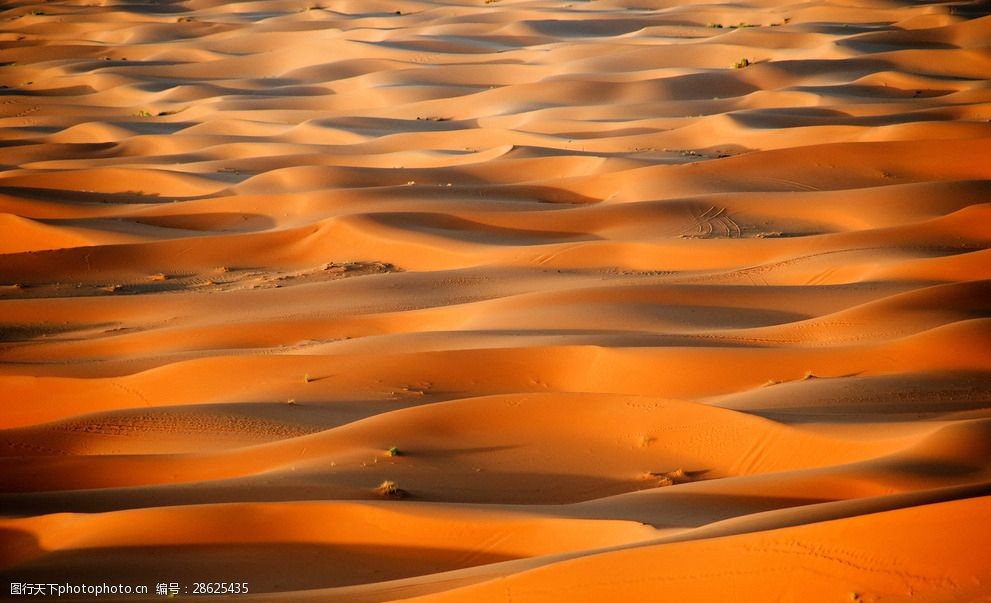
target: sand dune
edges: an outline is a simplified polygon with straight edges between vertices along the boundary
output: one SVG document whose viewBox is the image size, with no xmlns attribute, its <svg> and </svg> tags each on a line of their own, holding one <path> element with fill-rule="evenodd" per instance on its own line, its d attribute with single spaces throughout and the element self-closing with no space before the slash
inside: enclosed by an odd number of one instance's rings
<svg viewBox="0 0 991 603">
<path fill-rule="evenodd" d="M 9 583 L 181 583 L 185 600 L 197 581 L 249 583 L 242 600 L 327 601 L 986 601 L 991 594 L 987 526 L 991 516 L 991 18 L 987 2 L 697 3 L 646 0 L 326 1 L 26 2 L 0 8 L 0 492 L 0 575 Z"/>
</svg>

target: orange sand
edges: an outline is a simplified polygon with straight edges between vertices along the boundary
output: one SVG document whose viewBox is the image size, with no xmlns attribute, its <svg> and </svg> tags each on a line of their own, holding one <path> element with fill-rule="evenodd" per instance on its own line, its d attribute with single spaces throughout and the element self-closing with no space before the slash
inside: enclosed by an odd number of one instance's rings
<svg viewBox="0 0 991 603">
<path fill-rule="evenodd" d="M 60 1 L 26 0 L 0 9 L 0 578 L 22 583 L 248 582 L 246 601 L 431 602 L 722 601 L 991 601 L 991 18 L 987 1 L 932 2 L 703 3 L 653 0 L 448 0 Z"/>
</svg>

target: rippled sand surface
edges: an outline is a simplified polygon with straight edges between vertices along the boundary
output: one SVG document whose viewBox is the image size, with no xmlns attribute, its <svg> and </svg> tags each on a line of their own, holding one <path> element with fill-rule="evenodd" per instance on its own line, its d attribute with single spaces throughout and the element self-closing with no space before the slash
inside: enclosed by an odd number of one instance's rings
<svg viewBox="0 0 991 603">
<path fill-rule="evenodd" d="M 674 0 L 407 0 L 113 1 L 5 2 L 0 15 L 0 571 L 5 582 L 249 582 L 247 601 L 431 602 L 672 601 L 988 601 L 991 580 L 991 122 L 991 6 L 986 2 L 845 1 L 697 3 Z"/>
</svg>

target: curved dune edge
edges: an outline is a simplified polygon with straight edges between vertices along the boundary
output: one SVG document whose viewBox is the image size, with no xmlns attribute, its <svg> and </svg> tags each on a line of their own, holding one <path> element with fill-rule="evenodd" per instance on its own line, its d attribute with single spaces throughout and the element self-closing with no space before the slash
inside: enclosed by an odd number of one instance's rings
<svg viewBox="0 0 991 603">
<path fill-rule="evenodd" d="M 785 593 L 812 598 L 910 600 L 937 601 L 951 591 L 962 600 L 983 595 L 987 591 L 983 581 L 986 571 L 971 547 L 988 545 L 983 535 L 968 543 L 944 537 L 939 528 L 951 530 L 960 522 L 980 522 L 988 520 L 987 496 L 901 510 L 749 534 L 690 542 L 633 548 L 571 560 L 440 593 L 405 599 L 411 601 L 504 601 L 507 595 L 515 601 L 593 601 L 608 597 L 633 599 L 663 590 L 666 596 L 716 601 L 730 591 L 776 596 Z M 921 560 L 932 556 L 948 561 L 934 566 Z M 934 530 L 919 533 L 919 522 Z"/>
<path fill-rule="evenodd" d="M 991 479 L 991 23 L 987 2 L 661 3 L 648 0 L 449 2 L 445 0 L 29 2 L 0 8 L 0 492 L 0 579 L 14 583 L 249 582 L 251 601 L 769 601 L 984 601 L 991 591 L 988 563 Z"/>
</svg>

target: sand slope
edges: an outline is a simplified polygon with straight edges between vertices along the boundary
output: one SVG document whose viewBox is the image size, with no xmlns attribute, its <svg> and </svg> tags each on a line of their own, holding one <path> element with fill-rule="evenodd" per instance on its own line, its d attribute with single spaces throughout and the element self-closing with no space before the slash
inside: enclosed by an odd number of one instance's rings
<svg viewBox="0 0 991 603">
<path fill-rule="evenodd" d="M 6 583 L 70 583 L 249 582 L 244 600 L 325 601 L 988 601 L 991 591 L 991 292 L 991 9 L 986 2 L 693 3 L 638 0 L 353 1 L 123 2 L 8 2 L 0 13 L 0 573 Z"/>
</svg>

